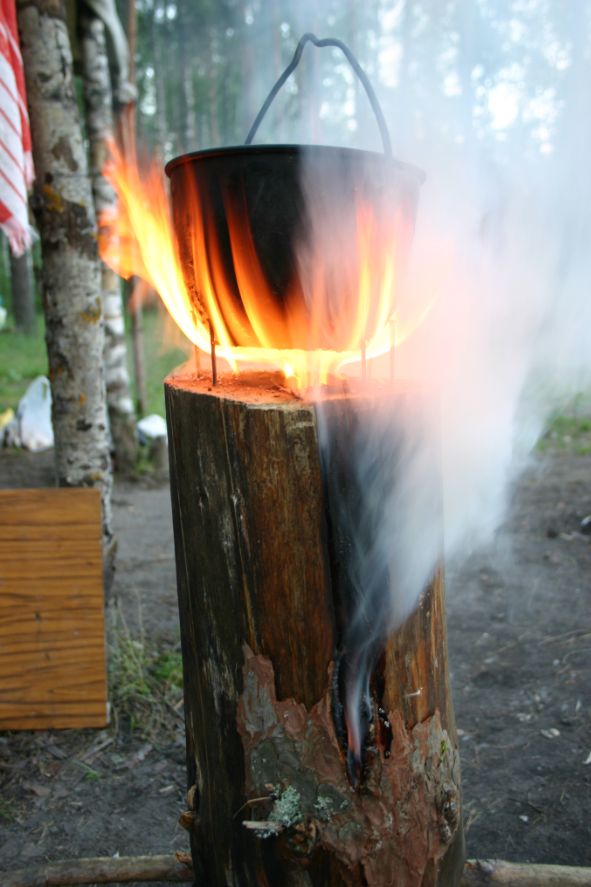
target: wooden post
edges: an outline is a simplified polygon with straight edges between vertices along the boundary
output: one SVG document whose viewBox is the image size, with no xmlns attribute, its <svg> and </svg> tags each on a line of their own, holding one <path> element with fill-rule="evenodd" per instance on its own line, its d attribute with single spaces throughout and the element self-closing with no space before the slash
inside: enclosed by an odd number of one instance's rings
<svg viewBox="0 0 591 887">
<path fill-rule="evenodd" d="M 334 665 L 348 611 L 338 539 L 347 547 L 329 478 L 323 478 L 315 406 L 296 400 L 269 376 L 265 385 L 221 377 L 216 387 L 192 374 L 170 376 L 166 382 L 172 498 L 184 671 L 190 810 L 183 817 L 190 825 L 195 880 L 216 887 L 355 887 L 404 887 L 459 884 L 463 865 L 458 753 L 448 679 L 442 575 L 438 573 L 413 615 L 387 643 L 373 679 L 373 715 L 360 785 L 353 789 L 338 725 L 338 686 Z M 341 399 L 331 414 L 336 425 L 347 404 Z"/>
</svg>

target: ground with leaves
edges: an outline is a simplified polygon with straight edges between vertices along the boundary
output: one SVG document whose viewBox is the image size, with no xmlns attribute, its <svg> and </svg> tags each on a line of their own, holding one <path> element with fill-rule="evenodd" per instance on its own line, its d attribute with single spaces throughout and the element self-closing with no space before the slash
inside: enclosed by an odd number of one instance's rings
<svg viewBox="0 0 591 887">
<path fill-rule="evenodd" d="M 581 519 L 591 513 L 591 462 L 587 428 L 559 428 L 519 485 L 510 518 L 493 550 L 479 554 L 459 569 L 448 568 L 449 648 L 462 756 L 465 819 L 469 855 L 527 861 L 591 865 L 589 829 L 591 818 L 591 538 L 581 533 Z M 178 631 L 169 493 L 165 477 L 116 484 L 113 509 L 120 544 L 115 599 L 110 615 L 110 670 L 113 722 L 109 730 L 0 734 L 0 871 L 56 859 L 94 855 L 165 853 L 187 849 L 187 835 L 176 823 L 184 804 L 185 778 Z M 0 486 L 36 486 L 51 483 L 51 463 L 48 454 L 35 457 L 7 452 L 0 454 Z"/>
</svg>

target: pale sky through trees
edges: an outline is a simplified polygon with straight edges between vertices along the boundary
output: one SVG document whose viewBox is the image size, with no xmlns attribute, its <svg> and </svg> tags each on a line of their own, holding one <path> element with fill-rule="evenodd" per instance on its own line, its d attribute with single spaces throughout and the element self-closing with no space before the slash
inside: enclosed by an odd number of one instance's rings
<svg viewBox="0 0 591 887">
<path fill-rule="evenodd" d="M 554 153 L 556 136 L 573 88 L 573 79 L 582 82 L 589 63 L 590 12 L 583 0 L 565 4 L 544 0 L 472 0 L 423 0 L 365 3 L 362 8 L 351 2 L 302 2 L 188 3 L 179 22 L 179 3 L 138 0 L 139 27 L 138 70 L 141 109 L 148 142 L 154 129 L 149 119 L 165 114 L 167 131 L 166 154 L 212 146 L 211 130 L 218 130 L 221 144 L 237 144 L 244 138 L 239 121 L 252 118 L 281 69 L 286 65 L 301 34 L 309 29 L 321 36 L 337 36 L 349 44 L 371 78 L 390 117 L 391 128 L 405 131 L 405 142 L 436 136 L 458 146 L 473 138 L 487 145 L 487 149 L 503 163 L 514 141 L 532 157 Z M 337 51 L 314 52 L 306 50 L 301 75 L 294 75 L 278 105 L 278 115 L 293 120 L 308 114 L 315 93 L 327 141 L 362 146 L 374 136 L 367 130 L 367 110 L 359 107 L 359 89 L 350 70 Z M 198 145 L 184 145 L 181 78 L 191 79 L 197 101 Z M 184 46 L 188 67 L 182 71 L 178 63 L 180 46 Z M 265 136 L 272 141 L 278 129 L 270 119 Z M 300 125 L 300 141 L 308 141 L 305 125 Z M 211 126 L 211 116 L 218 116 L 217 126 Z"/>
</svg>

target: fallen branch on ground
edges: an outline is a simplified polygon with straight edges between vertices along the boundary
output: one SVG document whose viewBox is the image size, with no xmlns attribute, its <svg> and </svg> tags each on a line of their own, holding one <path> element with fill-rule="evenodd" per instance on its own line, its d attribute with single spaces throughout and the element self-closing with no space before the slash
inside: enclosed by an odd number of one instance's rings
<svg viewBox="0 0 591 887">
<path fill-rule="evenodd" d="M 465 865 L 464 873 L 461 882 L 461 887 L 591 887 L 591 868 L 575 867 L 558 865 L 515 863 L 498 860 L 468 860 Z"/>
<path fill-rule="evenodd" d="M 152 856 L 115 858 L 107 857 L 82 859 L 51 863 L 38 867 L 0 875 L 1 887 L 68 887 L 93 883 L 98 883 L 167 881 L 173 883 L 193 881 L 191 857 L 182 853 L 175 856 Z M 591 887 L 591 868 L 575 867 L 557 865 L 513 863 L 499 860 L 467 860 L 460 887 Z"/>
<path fill-rule="evenodd" d="M 116 858 L 106 857 L 79 859 L 50 863 L 37 867 L 4 874 L 0 873 L 0 884 L 4 887 L 69 887 L 75 885 L 123 882 L 148 882 L 152 881 L 189 882 L 193 880 L 193 870 L 190 856 L 183 854 L 172 855 L 127 857 Z"/>
</svg>

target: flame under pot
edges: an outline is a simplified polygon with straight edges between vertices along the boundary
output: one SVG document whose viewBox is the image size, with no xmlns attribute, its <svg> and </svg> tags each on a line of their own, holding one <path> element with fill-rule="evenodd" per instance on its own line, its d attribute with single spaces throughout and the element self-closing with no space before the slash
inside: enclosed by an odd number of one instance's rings
<svg viewBox="0 0 591 887">
<path fill-rule="evenodd" d="M 358 298 L 359 266 L 360 218 L 370 219 L 370 241 L 389 231 L 398 268 L 404 267 L 413 230 L 419 191 L 424 175 L 420 170 L 378 153 L 332 147 L 279 145 L 216 149 L 183 155 L 170 161 L 165 168 L 171 182 L 173 220 L 183 272 L 194 309 L 218 327 L 221 318 L 230 345 L 312 349 L 346 347 L 337 318 L 345 300 Z M 266 317 L 264 330 L 253 316 L 253 300 Z"/>
</svg>

